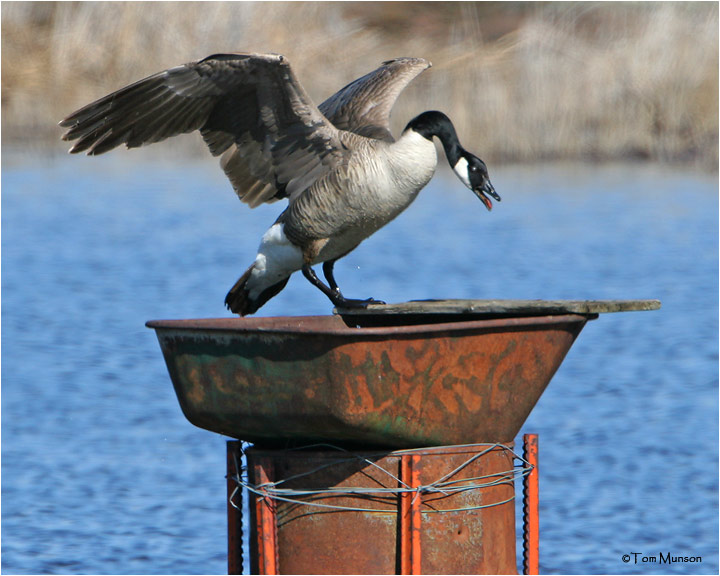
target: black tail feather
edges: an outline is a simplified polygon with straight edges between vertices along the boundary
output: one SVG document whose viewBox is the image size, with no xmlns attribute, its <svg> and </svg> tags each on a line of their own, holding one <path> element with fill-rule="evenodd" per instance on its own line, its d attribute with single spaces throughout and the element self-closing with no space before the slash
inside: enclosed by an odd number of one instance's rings
<svg viewBox="0 0 720 576">
<path fill-rule="evenodd" d="M 255 299 L 251 299 L 247 285 L 254 267 L 253 263 L 238 280 L 228 293 L 225 299 L 225 304 L 228 309 L 234 313 L 244 316 L 254 313 L 263 305 L 282 290 L 289 280 L 289 276 L 277 283 L 267 288 Z"/>
</svg>

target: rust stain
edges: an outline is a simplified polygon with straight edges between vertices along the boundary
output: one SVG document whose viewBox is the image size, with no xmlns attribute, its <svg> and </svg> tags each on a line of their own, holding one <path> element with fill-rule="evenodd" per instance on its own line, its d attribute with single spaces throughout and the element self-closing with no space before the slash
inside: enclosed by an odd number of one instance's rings
<svg viewBox="0 0 720 576">
<path fill-rule="evenodd" d="M 440 445 L 509 440 L 514 438 L 587 319 L 570 315 L 559 317 L 472 321 L 443 326 L 433 333 L 434 326 L 348 329 L 335 316 L 298 319 L 252 319 L 251 326 L 296 322 L 299 331 L 281 334 L 242 330 L 202 330 L 198 320 L 184 333 L 175 327 L 167 334 L 156 328 L 178 397 L 189 420 L 199 426 L 248 441 L 278 440 L 342 441 L 398 447 Z M 245 326 L 244 319 L 232 325 Z"/>
<path fill-rule="evenodd" d="M 194 366 L 188 366 L 186 362 L 179 362 L 181 371 L 185 367 L 185 376 L 184 380 L 191 384 L 186 392 L 187 398 L 192 404 L 202 404 L 205 399 L 205 391 L 200 381 L 200 376 L 199 378 L 200 371 L 198 367 Z"/>
<path fill-rule="evenodd" d="M 481 410 L 483 403 L 483 396 L 477 393 L 473 381 L 469 385 L 463 382 L 458 382 L 453 385 L 453 390 L 457 398 L 461 401 L 464 406 L 466 411 L 473 413 L 479 412 Z"/>
</svg>

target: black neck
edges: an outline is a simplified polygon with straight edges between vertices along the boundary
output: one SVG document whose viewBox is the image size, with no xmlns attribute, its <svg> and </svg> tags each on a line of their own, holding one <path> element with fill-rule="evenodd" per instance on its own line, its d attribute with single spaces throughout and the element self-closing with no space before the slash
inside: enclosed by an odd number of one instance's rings
<svg viewBox="0 0 720 576">
<path fill-rule="evenodd" d="M 405 130 L 412 129 L 416 132 L 429 140 L 436 136 L 441 141 L 450 165 L 454 166 L 462 155 L 463 149 L 459 141 L 453 125 L 449 118 L 444 113 L 437 111 L 427 111 L 416 117 L 408 123 Z"/>
</svg>

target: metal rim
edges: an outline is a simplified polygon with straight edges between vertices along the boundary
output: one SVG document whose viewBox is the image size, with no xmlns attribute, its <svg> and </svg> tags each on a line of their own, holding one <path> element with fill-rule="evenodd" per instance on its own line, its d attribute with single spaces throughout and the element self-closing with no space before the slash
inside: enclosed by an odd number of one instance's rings
<svg viewBox="0 0 720 576">
<path fill-rule="evenodd" d="M 354 337 L 371 336 L 391 336 L 471 331 L 480 329 L 485 330 L 512 328 L 547 326 L 562 324 L 584 324 L 589 317 L 578 314 L 565 314 L 563 315 L 536 316 L 465 320 L 454 322 L 434 323 L 394 326 L 370 327 L 350 327 L 338 316 L 293 316 L 246 318 L 223 318 L 160 320 L 147 321 L 146 326 L 157 331 L 194 332 L 255 333 L 325 335 Z"/>
</svg>

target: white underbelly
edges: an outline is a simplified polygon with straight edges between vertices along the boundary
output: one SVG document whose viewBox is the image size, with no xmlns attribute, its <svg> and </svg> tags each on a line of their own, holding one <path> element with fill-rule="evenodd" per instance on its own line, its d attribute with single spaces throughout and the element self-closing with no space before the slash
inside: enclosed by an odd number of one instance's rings
<svg viewBox="0 0 720 576">
<path fill-rule="evenodd" d="M 263 291 L 288 277 L 294 272 L 301 269 L 304 262 L 301 248 L 290 242 L 284 232 L 284 224 L 275 224 L 265 232 L 262 238 L 248 284 L 248 289 L 252 298 L 257 298 Z"/>
</svg>

